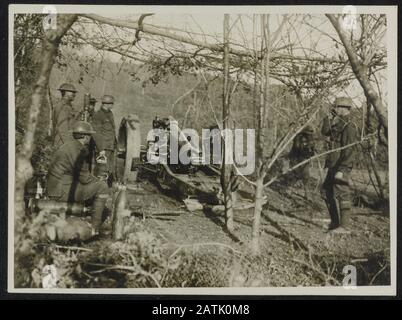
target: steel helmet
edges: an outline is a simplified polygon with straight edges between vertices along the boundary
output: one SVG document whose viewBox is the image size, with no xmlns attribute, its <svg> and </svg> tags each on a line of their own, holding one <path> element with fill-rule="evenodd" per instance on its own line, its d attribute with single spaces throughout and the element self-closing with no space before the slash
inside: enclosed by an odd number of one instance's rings
<svg viewBox="0 0 402 320">
<path fill-rule="evenodd" d="M 314 134 L 314 130 L 311 126 L 307 126 L 300 132 L 307 135 L 312 135 Z"/>
<path fill-rule="evenodd" d="M 335 101 L 335 107 L 342 107 L 351 109 L 350 108 L 352 107 L 353 103 L 351 98 L 347 97 L 337 97 Z"/>
<path fill-rule="evenodd" d="M 73 85 L 69 83 L 64 83 L 57 89 L 60 91 L 64 91 L 77 92 L 77 91 Z"/>
<path fill-rule="evenodd" d="M 114 97 L 110 95 L 104 95 L 102 98 L 102 103 L 105 104 L 113 104 L 114 102 Z"/>
<path fill-rule="evenodd" d="M 97 102 L 97 99 L 93 97 L 91 97 L 89 101 L 89 102 L 94 104 L 95 103 Z"/>
<path fill-rule="evenodd" d="M 91 124 L 85 121 L 77 121 L 74 126 L 72 130 L 71 129 L 72 133 L 84 134 L 88 135 L 96 133 L 93 128 Z"/>
</svg>

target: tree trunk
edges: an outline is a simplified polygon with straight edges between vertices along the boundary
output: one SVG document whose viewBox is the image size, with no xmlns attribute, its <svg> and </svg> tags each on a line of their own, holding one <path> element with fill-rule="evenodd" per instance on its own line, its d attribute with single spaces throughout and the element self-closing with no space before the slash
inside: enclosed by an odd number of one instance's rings
<svg viewBox="0 0 402 320">
<path fill-rule="evenodd" d="M 338 19 L 336 15 L 330 14 L 325 14 L 330 21 L 334 27 L 340 39 L 344 46 L 346 52 L 353 71 L 357 79 L 362 87 L 367 98 L 373 106 L 375 111 L 382 126 L 387 130 L 388 126 L 386 108 L 376 91 L 374 89 L 369 80 L 366 66 L 359 59 L 355 50 L 349 40 Z"/>
<path fill-rule="evenodd" d="M 43 99 L 47 89 L 51 71 L 57 55 L 59 44 L 61 39 L 77 19 L 77 15 L 57 15 L 57 29 L 46 31 L 42 44 L 41 65 L 40 72 L 31 97 L 31 105 L 29 111 L 28 123 L 24 138 L 20 151 L 16 157 L 15 192 L 15 221 L 16 231 L 23 227 L 21 221 L 24 216 L 25 211 L 24 206 L 24 187 L 26 182 L 32 177 L 33 171 L 31 163 L 31 159 L 34 147 L 34 137 L 40 112 L 42 107 Z"/>
<path fill-rule="evenodd" d="M 263 201 L 263 182 L 265 177 L 264 164 L 264 144 L 265 140 L 264 129 L 267 122 L 268 100 L 269 74 L 269 61 L 270 57 L 269 54 L 270 50 L 269 45 L 269 15 L 261 15 L 261 22 L 262 44 L 261 52 L 263 53 L 263 57 L 261 61 L 260 94 L 260 103 L 257 117 L 258 121 L 257 126 L 256 161 L 256 169 L 257 177 L 255 195 L 255 201 L 252 234 L 251 248 L 252 254 L 257 255 L 260 251 L 259 241 L 260 235 L 260 224 Z"/>
<path fill-rule="evenodd" d="M 232 143 L 232 141 L 228 141 L 227 137 L 222 137 L 223 155 L 223 159 L 221 177 L 221 181 L 224 198 L 225 212 L 225 222 L 226 228 L 229 232 L 233 232 L 233 207 L 232 180 L 233 168 L 231 164 L 226 163 L 231 156 L 232 155 L 227 154 L 228 150 L 226 147 L 226 143 Z M 224 75 L 223 98 L 223 130 L 228 129 L 232 129 L 232 123 L 231 119 L 229 97 L 230 93 L 229 82 L 229 15 L 225 13 L 224 18 Z M 228 149 L 232 151 L 232 148 Z"/>
<path fill-rule="evenodd" d="M 259 177 L 256 182 L 256 186 L 254 204 L 254 213 L 252 229 L 252 237 L 251 248 L 252 254 L 256 255 L 260 253 L 260 247 L 259 243 L 260 235 L 261 215 L 263 203 L 263 182 L 264 178 L 263 177 Z"/>
<path fill-rule="evenodd" d="M 118 186 L 117 190 L 115 190 L 115 194 L 117 194 L 117 196 L 114 195 L 113 203 L 112 222 L 112 235 L 114 240 L 118 241 L 123 240 L 125 235 L 124 231 L 127 224 L 127 220 L 130 216 L 130 211 L 128 208 L 127 192 L 126 187 L 122 185 L 123 186 Z"/>
<path fill-rule="evenodd" d="M 377 169 L 376 162 L 372 151 L 370 149 L 369 151 L 371 166 L 371 167 L 374 173 L 376 180 L 378 188 L 380 198 L 382 198 L 379 200 L 383 201 L 385 200 L 384 189 L 384 188 L 381 177 Z"/>
</svg>

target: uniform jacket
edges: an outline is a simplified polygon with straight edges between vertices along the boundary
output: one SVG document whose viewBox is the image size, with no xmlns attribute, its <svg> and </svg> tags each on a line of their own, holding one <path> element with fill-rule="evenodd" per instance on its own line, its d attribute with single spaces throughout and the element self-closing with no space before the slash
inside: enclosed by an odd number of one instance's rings
<svg viewBox="0 0 402 320">
<path fill-rule="evenodd" d="M 55 105 L 53 113 L 54 133 L 54 146 L 59 147 L 66 142 L 71 139 L 71 133 L 69 132 L 73 127 L 76 120 L 76 115 L 74 110 L 71 104 L 65 99 L 62 99 Z"/>
<path fill-rule="evenodd" d="M 348 145 L 357 141 L 357 130 L 355 124 L 349 121 L 345 122 L 339 121 L 335 123 L 328 118 L 327 116 L 324 120 L 321 132 L 324 135 L 329 137 L 328 141 L 328 150 L 334 149 Z M 335 152 L 329 153 L 326 159 L 325 167 L 330 168 L 336 169 L 338 171 L 347 171 L 352 169 L 356 151 L 354 146 L 352 146 Z"/>
<path fill-rule="evenodd" d="M 106 111 L 101 107 L 94 115 L 92 121 L 93 128 L 97 132 L 93 136 L 96 144 L 100 150 L 106 150 L 104 149 L 114 150 L 116 145 L 115 126 L 114 117 L 112 111 Z"/>
<path fill-rule="evenodd" d="M 50 164 L 47 188 L 49 196 L 58 195 L 63 187 L 78 182 L 84 184 L 86 184 L 97 181 L 97 178 L 91 174 L 89 170 L 90 154 L 88 146 L 82 145 L 78 140 L 71 139 L 70 141 L 64 144 L 56 151 Z"/>
</svg>

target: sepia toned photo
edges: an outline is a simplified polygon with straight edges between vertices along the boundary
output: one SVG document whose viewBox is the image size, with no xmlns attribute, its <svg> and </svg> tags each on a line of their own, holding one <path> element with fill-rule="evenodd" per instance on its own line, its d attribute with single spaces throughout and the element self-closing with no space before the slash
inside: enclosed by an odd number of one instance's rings
<svg viewBox="0 0 402 320">
<path fill-rule="evenodd" d="M 199 294 L 246 295 L 396 295 L 396 215 L 397 7 L 373 6 L 246 6 L 242 7 L 208 6 L 189 7 L 144 6 L 9 5 L 9 199 L 8 288 L 9 292 L 52 293 Z"/>
</svg>

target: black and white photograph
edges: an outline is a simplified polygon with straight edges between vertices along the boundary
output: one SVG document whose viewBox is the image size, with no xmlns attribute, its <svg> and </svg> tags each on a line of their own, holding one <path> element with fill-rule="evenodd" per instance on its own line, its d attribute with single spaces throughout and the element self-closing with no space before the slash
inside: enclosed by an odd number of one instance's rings
<svg viewBox="0 0 402 320">
<path fill-rule="evenodd" d="M 396 295 L 397 59 L 397 6 L 191 6 L 33 5 L 9 5 L 9 60 L 8 291 L 38 293 L 250 295 Z"/>
</svg>

